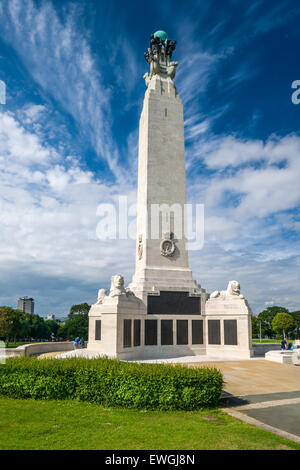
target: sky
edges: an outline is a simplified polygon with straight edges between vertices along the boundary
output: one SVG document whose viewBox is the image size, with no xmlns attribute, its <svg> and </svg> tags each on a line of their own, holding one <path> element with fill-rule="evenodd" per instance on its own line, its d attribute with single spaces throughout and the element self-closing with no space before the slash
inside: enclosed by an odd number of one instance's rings
<svg viewBox="0 0 300 470">
<path fill-rule="evenodd" d="M 149 69 L 144 57 L 152 33 L 163 29 L 177 45 L 173 58 L 179 62 L 175 82 L 184 107 L 187 189 L 187 202 L 205 205 L 205 243 L 201 250 L 191 252 L 189 258 L 194 277 L 207 292 L 226 289 L 229 280 L 237 279 L 255 315 L 269 306 L 280 305 L 292 311 L 300 309 L 299 281 L 300 277 L 300 105 L 292 103 L 292 82 L 300 79 L 299 36 L 300 4 L 295 0 L 277 2 L 265 0 L 136 1 L 106 0 L 0 0 L 0 80 L 6 84 L 6 103 L 0 106 L 0 304 L 16 307 L 19 296 L 34 296 L 36 314 L 66 316 L 72 304 L 96 301 L 98 288 L 109 288 L 111 276 L 117 273 L 124 275 L 126 285 L 130 283 L 135 267 L 135 240 L 99 240 L 96 234 L 99 204 L 117 202 L 119 195 L 126 195 L 130 203 L 136 203 L 137 186 L 138 124 L 146 88 L 143 76 Z"/>
</svg>

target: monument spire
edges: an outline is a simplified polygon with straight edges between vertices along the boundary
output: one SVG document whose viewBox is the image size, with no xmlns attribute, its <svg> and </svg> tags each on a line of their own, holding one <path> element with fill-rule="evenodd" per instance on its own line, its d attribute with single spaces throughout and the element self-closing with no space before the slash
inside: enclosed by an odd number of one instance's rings
<svg viewBox="0 0 300 470">
<path fill-rule="evenodd" d="M 164 291 L 187 291 L 200 297 L 204 292 L 192 278 L 192 274 L 188 264 L 188 252 L 187 248 L 185 212 L 186 202 L 186 186 L 183 107 L 173 81 L 178 63 L 171 60 L 177 42 L 169 40 L 167 33 L 163 31 L 158 31 L 151 35 L 148 51 L 144 54 L 151 70 L 144 75 L 147 88 L 140 120 L 139 133 L 138 181 L 137 240 L 136 270 L 130 287 L 146 304 L 148 293 Z M 205 294 L 201 300 L 205 302 Z"/>
</svg>

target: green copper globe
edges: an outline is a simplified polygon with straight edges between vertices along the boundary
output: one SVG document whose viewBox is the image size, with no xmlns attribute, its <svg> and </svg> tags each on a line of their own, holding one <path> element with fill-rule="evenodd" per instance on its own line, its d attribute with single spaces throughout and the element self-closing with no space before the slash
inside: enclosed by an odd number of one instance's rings
<svg viewBox="0 0 300 470">
<path fill-rule="evenodd" d="M 168 37 L 167 33 L 161 30 L 158 31 L 157 30 L 154 34 L 155 39 L 157 37 L 161 38 L 162 41 L 166 41 L 164 40 L 168 39 Z"/>
</svg>

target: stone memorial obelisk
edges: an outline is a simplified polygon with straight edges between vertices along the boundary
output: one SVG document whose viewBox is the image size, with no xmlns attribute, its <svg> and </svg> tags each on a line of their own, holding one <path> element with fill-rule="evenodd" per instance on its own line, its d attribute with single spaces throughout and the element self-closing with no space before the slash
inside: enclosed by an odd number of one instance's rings
<svg viewBox="0 0 300 470">
<path fill-rule="evenodd" d="M 150 40 L 150 46 L 145 56 L 150 66 L 150 73 L 146 73 L 144 77 L 148 87 L 145 95 L 139 128 L 138 184 L 137 213 L 137 243 L 136 270 L 130 287 L 135 294 L 147 303 L 147 296 L 162 291 L 184 291 L 201 296 L 203 292 L 192 278 L 192 273 L 189 267 L 186 234 L 185 208 L 186 202 L 186 185 L 183 108 L 182 103 L 173 81 L 178 63 L 171 61 L 172 54 L 175 48 L 175 42 L 170 41 L 164 31 L 157 31 Z"/>
<path fill-rule="evenodd" d="M 88 350 L 92 354 L 98 354 L 129 359 L 136 359 L 191 355 L 209 355 L 235 357 L 251 357 L 251 311 L 244 297 L 240 293 L 239 283 L 231 280 L 226 291 L 216 291 L 210 296 L 193 279 L 189 265 L 186 232 L 186 184 L 183 106 L 173 81 L 178 63 L 171 60 L 177 41 L 170 41 L 165 31 L 158 31 L 151 36 L 149 48 L 145 56 L 151 70 L 144 75 L 147 88 L 139 125 L 138 184 L 137 209 L 136 265 L 132 281 L 126 289 L 122 275 L 111 276 L 111 288 L 109 294 L 103 289 L 99 289 L 97 302 L 91 308 L 89 314 L 89 333 Z"/>
</svg>

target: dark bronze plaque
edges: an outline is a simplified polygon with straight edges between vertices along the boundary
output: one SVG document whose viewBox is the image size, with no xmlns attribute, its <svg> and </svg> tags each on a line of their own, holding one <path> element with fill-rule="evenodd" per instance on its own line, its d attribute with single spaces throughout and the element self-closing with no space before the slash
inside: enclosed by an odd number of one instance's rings
<svg viewBox="0 0 300 470">
<path fill-rule="evenodd" d="M 171 320 L 161 320 L 161 345 L 173 345 L 173 321 Z"/>
<path fill-rule="evenodd" d="M 177 345 L 187 345 L 188 343 L 188 320 L 177 320 Z"/>
<path fill-rule="evenodd" d="M 190 297 L 188 292 L 183 292 L 161 291 L 159 296 L 148 295 L 148 299 L 147 314 L 155 314 L 162 315 L 160 314 L 178 315 L 201 314 L 201 297 Z"/>
<path fill-rule="evenodd" d="M 237 339 L 237 320 L 224 320 L 224 344 L 227 345 L 236 345 L 238 344 Z"/>
<path fill-rule="evenodd" d="M 157 320 L 145 320 L 145 345 L 157 345 Z"/>
<path fill-rule="evenodd" d="M 101 320 L 95 320 L 95 340 L 101 340 Z"/>
<path fill-rule="evenodd" d="M 136 320 L 135 318 L 134 323 L 134 346 L 140 346 L 141 344 L 141 320 Z"/>
<path fill-rule="evenodd" d="M 129 347 L 131 347 L 131 320 L 124 320 L 123 326 L 124 324 L 123 337 L 123 346 L 124 348 Z"/>
<path fill-rule="evenodd" d="M 203 344 L 203 320 L 192 320 L 192 344 Z"/>
<path fill-rule="evenodd" d="M 208 344 L 221 344 L 220 333 L 220 320 L 208 320 Z"/>
</svg>

